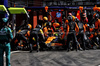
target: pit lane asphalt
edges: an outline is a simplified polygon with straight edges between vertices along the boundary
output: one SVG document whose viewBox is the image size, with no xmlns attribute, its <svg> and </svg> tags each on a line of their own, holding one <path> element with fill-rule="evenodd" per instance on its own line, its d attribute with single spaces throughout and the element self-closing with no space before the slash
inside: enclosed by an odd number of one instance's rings
<svg viewBox="0 0 100 66">
<path fill-rule="evenodd" d="M 28 52 L 30 51 L 20 51 L 13 53 L 11 53 L 11 66 L 99 66 L 100 64 L 100 51 L 99 49 L 97 50 L 91 50 L 79 51 L 75 52 L 77 51 L 72 51 L 68 52 L 64 50 L 65 51 L 42 51 L 38 52 L 34 51 L 31 53 Z"/>
</svg>

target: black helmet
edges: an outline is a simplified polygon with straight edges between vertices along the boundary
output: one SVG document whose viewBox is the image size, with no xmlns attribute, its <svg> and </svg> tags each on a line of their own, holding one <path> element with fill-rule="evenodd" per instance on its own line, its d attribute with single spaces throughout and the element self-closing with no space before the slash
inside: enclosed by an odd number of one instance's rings
<svg viewBox="0 0 100 66">
<path fill-rule="evenodd" d="M 96 13 L 95 18 L 99 18 L 99 14 L 97 14 Z"/>
<path fill-rule="evenodd" d="M 50 27 L 51 26 L 51 22 L 47 22 L 46 26 Z"/>
<path fill-rule="evenodd" d="M 68 16 L 72 16 L 72 13 L 68 13 Z"/>
<path fill-rule="evenodd" d="M 5 27 L 3 26 L 7 25 L 8 19 L 6 18 L 0 18 L 0 27 Z"/>
<path fill-rule="evenodd" d="M 68 20 L 70 23 L 73 19 L 72 16 L 68 16 Z"/>
<path fill-rule="evenodd" d="M 36 28 L 41 28 L 41 25 L 37 25 Z"/>
</svg>

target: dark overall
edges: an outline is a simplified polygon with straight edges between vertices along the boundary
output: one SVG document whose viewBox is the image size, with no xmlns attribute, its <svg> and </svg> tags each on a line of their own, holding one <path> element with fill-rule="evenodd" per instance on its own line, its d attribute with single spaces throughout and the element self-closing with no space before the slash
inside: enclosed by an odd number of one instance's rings
<svg viewBox="0 0 100 66">
<path fill-rule="evenodd" d="M 79 44 L 79 42 L 77 41 L 75 28 L 76 26 L 75 22 L 71 21 L 72 22 L 69 22 L 68 26 L 69 24 L 69 32 L 67 38 L 67 49 L 69 52 L 70 46 L 69 42 L 72 40 L 73 40 L 73 44 L 74 42 L 73 46 L 74 50 L 75 48 L 77 52 L 77 48 Z"/>
<path fill-rule="evenodd" d="M 29 36 L 30 44 L 30 51 L 31 53 L 33 49 L 33 45 L 36 44 L 37 51 L 39 51 L 39 45 L 41 49 L 42 47 L 41 46 L 43 45 L 41 45 L 43 41 L 43 37 L 41 31 L 40 30 L 42 29 L 38 28 L 36 28 L 34 29 L 30 32 L 30 38 Z"/>
<path fill-rule="evenodd" d="M 4 50 L 6 54 L 6 66 L 11 66 L 10 63 L 10 49 L 11 51 L 10 44 L 10 40 L 8 40 L 13 38 L 13 36 L 10 28 L 6 27 L 5 27 L 1 29 L 0 30 L 0 66 L 4 66 L 3 62 L 4 60 L 3 61 Z"/>
<path fill-rule="evenodd" d="M 85 44 L 85 40 L 86 36 L 84 32 L 83 23 L 82 22 L 78 22 L 79 32 L 79 33 L 77 37 L 77 38 L 80 42 L 82 42 L 81 46 L 83 49 L 84 51 L 86 47 Z M 80 40 L 81 40 L 82 41 L 80 41 Z"/>
<path fill-rule="evenodd" d="M 12 40 L 11 44 L 12 50 L 16 50 L 17 48 L 16 47 L 18 46 L 18 42 L 20 42 L 20 40 L 26 41 L 25 42 L 24 46 L 27 46 L 28 45 L 28 41 L 25 36 L 25 33 L 26 35 L 28 30 L 21 30 L 21 32 L 17 33 L 13 40 Z M 13 44 L 16 39 L 19 41 L 15 44 Z"/>
</svg>

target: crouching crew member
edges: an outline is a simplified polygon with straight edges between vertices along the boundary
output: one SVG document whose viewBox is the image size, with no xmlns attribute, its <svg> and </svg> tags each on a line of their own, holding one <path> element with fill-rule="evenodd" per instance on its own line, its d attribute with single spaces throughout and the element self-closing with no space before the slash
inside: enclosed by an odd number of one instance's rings
<svg viewBox="0 0 100 66">
<path fill-rule="evenodd" d="M 43 44 L 44 38 L 44 34 L 41 28 L 41 25 L 37 25 L 36 28 L 35 28 L 31 31 L 30 32 L 30 38 L 29 36 L 30 44 L 30 51 L 31 53 L 33 49 L 33 45 L 35 45 L 36 44 L 37 53 L 41 47 L 41 49 L 42 49 L 44 45 L 43 46 L 44 42 Z"/>
</svg>

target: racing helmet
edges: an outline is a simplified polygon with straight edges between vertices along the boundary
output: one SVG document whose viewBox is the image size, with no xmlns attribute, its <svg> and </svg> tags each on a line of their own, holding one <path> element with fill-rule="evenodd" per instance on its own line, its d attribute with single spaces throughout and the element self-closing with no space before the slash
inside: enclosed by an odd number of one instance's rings
<svg viewBox="0 0 100 66">
<path fill-rule="evenodd" d="M 72 16 L 72 13 L 68 13 L 68 16 Z"/>
<path fill-rule="evenodd" d="M 68 20 L 65 20 L 65 23 L 68 24 Z"/>
<path fill-rule="evenodd" d="M 6 18 L 2 18 L 1 17 L 0 22 L 5 23 L 9 22 L 8 21 L 8 19 Z"/>
<path fill-rule="evenodd" d="M 43 20 L 48 21 L 48 18 L 47 17 L 43 17 Z"/>
<path fill-rule="evenodd" d="M 47 22 L 46 26 L 49 27 L 51 26 L 51 22 Z"/>
<path fill-rule="evenodd" d="M 8 21 L 8 19 L 6 18 L 1 18 L 0 21 L 0 27 L 2 27 L 6 25 Z"/>
<path fill-rule="evenodd" d="M 68 16 L 68 20 L 70 23 L 73 19 L 72 16 Z"/>
<path fill-rule="evenodd" d="M 58 27 L 61 25 L 58 23 L 53 23 L 53 26 Z"/>
<path fill-rule="evenodd" d="M 28 29 L 32 29 L 32 25 L 30 24 L 28 24 Z"/>
<path fill-rule="evenodd" d="M 85 27 L 89 27 L 90 25 L 89 24 L 85 24 Z"/>
<path fill-rule="evenodd" d="M 99 14 L 96 14 L 95 17 L 95 19 L 99 18 Z"/>
</svg>

